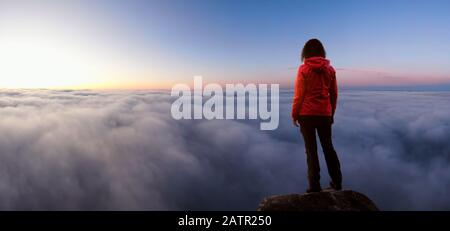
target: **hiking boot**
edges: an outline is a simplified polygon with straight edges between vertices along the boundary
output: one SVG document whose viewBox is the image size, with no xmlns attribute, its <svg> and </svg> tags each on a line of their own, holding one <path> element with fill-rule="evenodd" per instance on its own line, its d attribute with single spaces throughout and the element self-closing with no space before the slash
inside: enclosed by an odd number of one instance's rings
<svg viewBox="0 0 450 231">
<path fill-rule="evenodd" d="M 342 185 L 340 184 L 335 184 L 334 182 L 330 182 L 330 187 L 335 190 L 338 191 L 342 190 Z"/>
<path fill-rule="evenodd" d="M 319 187 L 317 188 L 309 188 L 305 191 L 308 193 L 322 192 L 321 191 L 323 190 Z"/>
</svg>

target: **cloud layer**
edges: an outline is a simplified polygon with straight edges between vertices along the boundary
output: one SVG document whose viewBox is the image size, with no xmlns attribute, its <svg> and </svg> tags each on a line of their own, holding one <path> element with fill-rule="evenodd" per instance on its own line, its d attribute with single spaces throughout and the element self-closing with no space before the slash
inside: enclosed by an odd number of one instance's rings
<svg viewBox="0 0 450 231">
<path fill-rule="evenodd" d="M 167 92 L 131 91 L 62 91 L 40 90 L 1 90 L 0 98 L 0 209 L 7 210 L 21 209 L 30 210 L 186 210 L 254 210 L 263 197 L 274 194 L 302 192 L 306 189 L 306 168 L 303 142 L 297 129 L 292 126 L 289 117 L 292 92 L 284 90 L 280 98 L 280 128 L 274 131 L 259 131 L 259 121 L 237 120 L 173 120 L 170 114 L 170 106 L 174 99 Z M 450 209 L 450 142 L 450 116 L 449 93 L 379 92 L 347 91 L 341 93 L 334 128 L 334 143 L 341 160 L 344 178 L 344 187 L 361 191 L 373 199 L 384 210 L 429 210 Z M 328 182 L 325 165 L 321 156 L 323 186 Z"/>
</svg>

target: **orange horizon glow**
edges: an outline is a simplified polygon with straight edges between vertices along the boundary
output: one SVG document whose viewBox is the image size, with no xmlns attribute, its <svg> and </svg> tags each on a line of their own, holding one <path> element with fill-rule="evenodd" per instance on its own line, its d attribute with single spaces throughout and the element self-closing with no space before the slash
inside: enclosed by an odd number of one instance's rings
<svg viewBox="0 0 450 231">
<path fill-rule="evenodd" d="M 0 61 L 2 65 L 0 69 L 0 88 L 7 89 L 71 89 L 126 90 L 150 90 L 171 89 L 176 83 L 183 83 L 192 87 L 194 76 L 184 75 L 179 73 L 173 74 L 149 70 L 144 66 L 136 68 L 126 60 L 116 59 L 92 52 L 88 47 L 79 46 L 62 39 L 55 39 L 51 36 L 34 36 L 28 33 L 26 36 L 6 37 L 0 38 Z M 441 73 L 410 73 L 399 71 L 369 70 L 360 69 L 336 68 L 339 86 L 375 86 L 424 85 L 448 83 L 448 76 Z M 203 75 L 204 86 L 209 83 L 216 83 L 223 86 L 228 83 L 278 84 L 286 88 L 292 87 L 296 74 L 294 68 L 281 73 L 269 75 L 261 75 L 253 73 L 246 76 L 241 73 L 222 77 Z"/>
<path fill-rule="evenodd" d="M 0 36 L 0 89 L 67 89 L 130 90 L 150 90 L 171 89 L 175 84 L 183 83 L 192 87 L 193 81 L 192 69 L 196 67 L 184 66 L 182 70 L 177 67 L 154 65 L 151 61 L 143 62 L 139 59 L 137 64 L 124 53 L 117 54 L 94 49 L 90 46 L 63 36 L 55 36 L 59 32 L 50 30 L 36 34 L 30 29 L 22 30 L 12 27 L 6 29 L 4 36 Z M 449 76 L 441 73 L 410 73 L 403 71 L 393 71 L 364 69 L 336 68 L 339 86 L 348 86 L 423 85 L 448 83 Z M 205 73 L 203 77 L 204 84 L 215 83 L 223 86 L 228 83 L 279 84 L 284 88 L 292 88 L 296 73 L 296 68 L 276 71 L 271 74 L 262 74 L 255 71 L 245 74 L 245 71 L 225 73 L 216 70 Z"/>
</svg>

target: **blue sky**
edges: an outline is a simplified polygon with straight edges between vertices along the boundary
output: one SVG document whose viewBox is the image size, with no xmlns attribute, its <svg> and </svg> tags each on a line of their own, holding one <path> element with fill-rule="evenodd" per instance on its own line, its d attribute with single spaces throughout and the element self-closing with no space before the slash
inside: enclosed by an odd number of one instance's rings
<svg viewBox="0 0 450 231">
<path fill-rule="evenodd" d="M 304 43 L 310 38 L 319 38 L 324 44 L 333 65 L 338 69 L 339 78 L 342 86 L 367 85 L 442 84 L 450 81 L 450 47 L 447 43 L 450 39 L 450 2 L 437 0 L 427 1 L 333 1 L 329 0 L 315 1 L 220 1 L 193 0 L 107 1 L 0 1 L 0 26 L 17 28 L 23 27 L 26 36 L 35 33 L 29 29 L 43 28 L 44 37 L 51 37 L 52 41 L 60 40 L 68 46 L 78 46 L 77 50 L 83 50 L 88 59 L 94 59 L 89 63 L 105 63 L 97 68 L 103 75 L 93 80 L 99 82 L 122 83 L 131 82 L 145 86 L 169 85 L 174 82 L 192 81 L 192 75 L 202 75 L 206 80 L 218 82 L 272 82 L 290 86 L 300 61 L 299 54 Z M 3 29 L 3 35 L 12 33 Z"/>
</svg>

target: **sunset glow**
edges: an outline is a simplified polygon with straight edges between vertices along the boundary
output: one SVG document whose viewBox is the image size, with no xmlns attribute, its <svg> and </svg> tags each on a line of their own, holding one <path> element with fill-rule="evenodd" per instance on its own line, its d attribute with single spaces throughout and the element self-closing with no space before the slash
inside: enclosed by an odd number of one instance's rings
<svg viewBox="0 0 450 231">
<path fill-rule="evenodd" d="M 0 1 L 0 88 L 42 88 L 169 89 L 176 83 L 189 83 L 193 76 L 200 75 L 208 81 L 219 83 L 277 83 L 284 88 L 291 88 L 300 61 L 299 55 L 304 42 L 311 37 L 318 37 L 323 41 L 332 64 L 337 69 L 339 86 L 420 85 L 450 83 L 450 70 L 446 60 L 450 59 L 448 47 L 445 43 L 449 41 L 447 3 L 438 1 L 430 3 L 397 1 L 385 9 L 378 3 L 369 1 L 336 3 L 325 1 L 312 5 L 302 1 L 294 2 L 289 1 L 283 2 L 270 1 L 263 4 L 243 6 L 234 1 L 196 2 L 189 4 L 177 2 L 170 4 L 159 1 L 106 1 L 95 2 L 89 1 L 55 1 L 51 0 L 35 1 L 20 0 L 16 1 Z M 317 7 L 324 8 L 324 12 L 315 13 Z"/>
<path fill-rule="evenodd" d="M 90 57 L 81 53 L 76 49 L 62 44 L 58 44 L 58 41 L 31 38 L 21 39 L 22 38 L 5 40 L 0 38 L 0 62 L 3 66 L 0 69 L 1 83 L 2 87 L 13 88 L 39 88 L 54 87 L 73 86 L 94 81 L 96 77 L 100 76 L 99 71 L 93 62 L 87 59 Z"/>
</svg>

